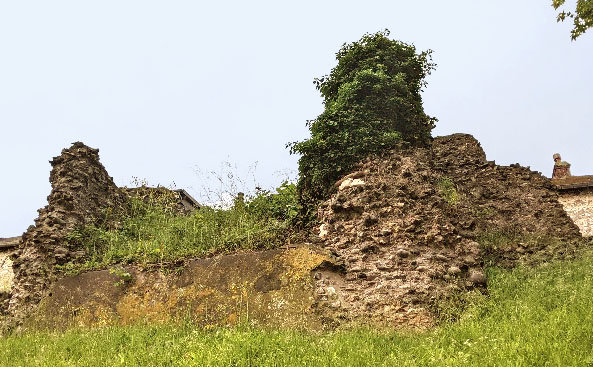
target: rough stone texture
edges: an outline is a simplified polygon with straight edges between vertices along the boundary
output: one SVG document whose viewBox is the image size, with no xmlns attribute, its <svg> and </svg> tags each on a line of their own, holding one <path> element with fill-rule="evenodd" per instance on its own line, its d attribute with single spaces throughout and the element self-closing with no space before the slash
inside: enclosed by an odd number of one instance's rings
<svg viewBox="0 0 593 367">
<path fill-rule="evenodd" d="M 6 251 L 0 251 L 0 315 L 4 315 L 8 309 L 8 305 L 13 285 L 14 277 L 12 266 L 12 262 L 10 258 L 12 252 L 4 250 Z"/>
<path fill-rule="evenodd" d="M 578 229 L 566 214 L 558 201 L 558 197 L 549 179 L 542 175 L 518 164 L 507 166 L 499 166 L 492 162 L 486 161 L 484 153 L 478 141 L 468 134 L 456 134 L 448 136 L 436 138 L 432 147 L 434 171 L 439 175 L 452 178 L 462 199 L 456 207 L 457 212 L 453 214 L 455 224 L 460 225 L 462 234 L 491 231 L 492 229 L 503 230 L 516 230 L 521 232 L 542 234 L 564 238 L 575 238 L 580 236 Z M 461 222 L 474 220 L 474 224 Z"/>
<path fill-rule="evenodd" d="M 136 267 L 125 267 L 112 273 L 106 270 L 59 279 L 54 266 L 85 257 L 84 250 L 69 247 L 65 237 L 77 226 L 102 220 L 105 209 L 116 210 L 126 204 L 128 196 L 115 185 L 99 161 L 98 151 L 77 142 L 52 161 L 52 191 L 34 226 L 28 229 L 12 257 L 15 279 L 8 308 L 11 325 L 17 325 L 29 314 L 25 326 L 60 328 L 78 325 L 124 324 L 142 320 L 165 321 L 189 317 L 203 324 L 231 324 L 247 320 L 255 324 L 315 328 L 359 321 L 409 327 L 428 327 L 435 323 L 434 305 L 454 292 L 487 286 L 483 266 L 487 259 L 494 258 L 499 264 L 511 266 L 519 261 L 536 262 L 571 254 L 573 240 L 580 239 L 579 229 L 567 215 L 548 179 L 519 165 L 502 167 L 488 161 L 479 143 L 471 135 L 457 134 L 435 139 L 430 148 L 404 148 L 362 162 L 357 169 L 337 182 L 332 197 L 318 209 L 321 222 L 318 243 L 333 256 L 307 247 L 285 250 L 249 252 L 191 261 L 178 273 L 163 274 L 157 271 L 143 271 Z M 545 242 L 528 243 L 512 242 L 491 249 L 478 242 L 484 235 L 493 233 L 531 234 L 562 240 L 562 249 L 553 248 Z M 0 310 L 6 309 L 7 293 L 0 293 Z"/>
<path fill-rule="evenodd" d="M 518 165 L 502 167 L 488 161 L 479 143 L 470 135 L 456 134 L 435 139 L 431 147 L 423 149 L 401 149 L 361 163 L 357 170 L 336 184 L 334 195 L 318 209 L 322 232 L 321 245 L 330 250 L 343 264 L 343 272 L 333 270 L 319 271 L 315 276 L 317 284 L 317 307 L 333 323 L 343 320 L 375 320 L 380 323 L 417 327 L 433 326 L 435 319 L 432 307 L 440 300 L 459 290 L 487 286 L 482 268 L 486 257 L 493 249 L 484 249 L 477 241 L 482 234 L 494 232 L 534 234 L 569 240 L 580 238 L 578 229 L 562 209 L 547 177 Z M 555 253 L 544 246 L 524 249 L 522 243 L 496 249 L 497 255 L 510 265 L 537 252 L 543 253 L 540 259 L 555 257 Z M 358 185 L 344 184 L 354 182 L 355 177 Z"/>
<path fill-rule="evenodd" d="M 100 220 L 106 208 L 114 209 L 126 202 L 126 196 L 116 186 L 99 160 L 98 150 L 87 147 L 82 143 L 76 142 L 68 149 L 62 150 L 61 155 L 50 161 L 52 168 L 49 179 L 53 189 L 48 197 L 48 205 L 38 211 L 39 215 L 35 222 L 23 235 L 18 248 L 12 257 L 15 279 L 9 306 L 9 312 L 12 324 L 18 324 L 22 318 L 34 308 L 45 293 L 49 285 L 57 279 L 54 266 L 85 256 L 84 250 L 70 248 L 65 238 L 75 227 Z"/>
<path fill-rule="evenodd" d="M 567 190 L 560 192 L 559 199 L 565 210 L 579 228 L 582 235 L 588 237 L 593 236 L 593 188 L 587 188 L 583 189 Z"/>
<path fill-rule="evenodd" d="M 297 327 L 320 329 L 323 325 L 312 305 L 314 301 L 314 285 L 311 272 L 331 261 L 331 257 L 309 246 L 301 246 L 291 249 L 236 253 L 191 261 L 177 271 L 164 273 L 157 270 L 143 271 L 133 266 L 127 266 L 114 271 L 105 270 L 95 271 L 61 279 L 54 284 L 41 302 L 37 311 L 25 321 L 25 326 L 37 329 L 62 329 L 75 326 L 95 326 L 141 322 L 163 322 L 189 319 L 204 326 L 215 325 L 231 325 L 242 323 L 290 328 Z"/>
</svg>

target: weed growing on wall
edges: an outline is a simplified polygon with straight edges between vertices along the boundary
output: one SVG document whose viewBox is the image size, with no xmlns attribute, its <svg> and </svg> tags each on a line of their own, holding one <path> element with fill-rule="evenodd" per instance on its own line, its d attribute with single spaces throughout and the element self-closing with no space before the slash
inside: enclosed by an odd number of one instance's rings
<svg viewBox="0 0 593 367">
<path fill-rule="evenodd" d="M 338 63 L 327 76 L 314 80 L 324 100 L 324 111 L 314 120 L 307 123 L 312 136 L 306 140 L 289 144 L 292 153 L 301 155 L 299 162 L 299 199 L 305 210 L 305 216 L 312 216 L 317 203 L 327 197 L 329 188 L 341 177 L 349 172 L 356 163 L 370 155 L 392 149 L 403 141 L 417 146 L 429 143 L 436 120 L 425 114 L 422 104 L 421 91 L 426 84 L 425 79 L 434 68 L 429 51 L 418 53 L 413 45 L 389 39 L 389 31 L 365 35 L 359 40 L 342 46 L 336 55 Z"/>
<path fill-rule="evenodd" d="M 248 204 L 247 208 L 250 213 L 261 219 L 268 219 L 272 218 L 277 220 L 293 222 L 297 217 L 300 207 L 298 201 L 296 184 L 285 181 L 274 192 L 266 190 L 260 188 L 256 188 L 256 194 Z"/>
<path fill-rule="evenodd" d="M 233 206 L 235 199 L 240 192 L 249 197 L 255 197 L 258 185 L 256 177 L 257 165 L 257 161 L 246 167 L 240 167 L 236 164 L 226 161 L 222 161 L 216 170 L 206 171 L 196 166 L 194 170 L 198 181 L 197 195 L 196 198 L 199 202 L 211 207 L 218 208 L 229 208 Z"/>
<path fill-rule="evenodd" d="M 459 194 L 456 187 L 454 183 L 450 177 L 445 176 L 438 179 L 437 186 L 440 194 L 445 200 L 450 205 L 455 206 L 459 201 Z"/>
<path fill-rule="evenodd" d="M 62 270 L 71 271 L 99 268 L 118 263 L 166 263 L 185 258 L 244 249 L 254 249 L 271 248 L 282 245 L 292 233 L 292 221 L 298 211 L 295 184 L 285 183 L 274 192 L 260 190 L 255 196 L 238 201 L 228 209 L 220 208 L 202 207 L 189 215 L 181 215 L 172 210 L 167 197 L 161 195 L 130 198 L 130 211 L 125 215 L 105 221 L 111 225 L 91 225 L 79 228 L 68 235 L 68 240 L 72 246 L 84 248 L 87 254 L 87 260 L 83 265 L 66 264 Z M 119 223 L 114 227 L 113 222 Z"/>
<path fill-rule="evenodd" d="M 116 276 L 119 280 L 114 284 L 117 286 L 121 286 L 127 284 L 132 281 L 132 275 L 123 268 L 121 267 L 114 267 L 109 270 L 109 273 Z"/>
</svg>

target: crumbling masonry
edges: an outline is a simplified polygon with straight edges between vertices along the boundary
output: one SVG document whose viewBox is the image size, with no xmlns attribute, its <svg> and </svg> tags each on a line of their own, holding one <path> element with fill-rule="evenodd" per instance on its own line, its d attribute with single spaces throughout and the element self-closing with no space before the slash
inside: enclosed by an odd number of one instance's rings
<svg viewBox="0 0 593 367">
<path fill-rule="evenodd" d="M 62 150 L 61 155 L 50 161 L 52 168 L 49 179 L 53 189 L 48 197 L 48 205 L 38 211 L 39 215 L 35 222 L 23 235 L 17 250 L 12 256 L 15 282 L 12 291 L 12 296 L 9 303 L 8 312 L 12 319 L 17 323 L 34 308 L 47 291 L 49 285 L 56 280 L 55 265 L 62 264 L 84 257 L 85 253 L 83 249 L 69 247 L 65 237 L 78 226 L 98 221 L 106 209 L 113 210 L 118 208 L 126 202 L 125 194 L 118 189 L 99 160 L 98 149 L 92 149 L 80 142 L 76 142 L 70 148 Z"/>
<path fill-rule="evenodd" d="M 531 264 L 572 256 L 580 244 L 581 232 L 586 235 L 592 226 L 589 214 L 593 203 L 589 187 L 577 196 L 558 191 L 561 184 L 519 165 L 499 166 L 487 159 L 479 143 L 471 135 L 455 134 L 436 138 L 431 146 L 423 148 L 400 148 L 378 157 L 370 157 L 336 184 L 332 195 L 319 209 L 320 229 L 307 246 L 248 255 L 221 255 L 215 259 L 194 262 L 205 265 L 195 274 L 209 274 L 211 263 L 220 264 L 219 274 L 225 274 L 224 264 L 236 263 L 240 258 L 282 259 L 271 276 L 246 272 L 237 278 L 256 299 L 267 300 L 262 310 L 277 306 L 279 318 L 288 320 L 291 312 L 330 326 L 353 321 L 370 321 L 388 325 L 426 327 L 435 324 L 435 305 L 456 292 L 487 286 L 483 268 L 491 262 L 507 267 L 522 262 Z M 14 282 L 10 293 L 0 291 L 0 313 L 8 311 L 10 326 L 18 325 L 35 310 L 48 313 L 53 325 L 77 324 L 78 320 L 69 310 L 71 300 L 66 295 L 79 294 L 77 306 L 85 310 L 85 320 L 116 323 L 126 319 L 117 305 L 133 298 L 134 320 L 147 316 L 138 310 L 153 309 L 155 304 L 173 305 L 167 312 L 175 314 L 177 305 L 184 302 L 197 310 L 211 308 L 214 293 L 219 306 L 237 299 L 228 280 L 213 278 L 206 284 L 203 276 L 193 277 L 189 266 L 186 281 L 155 272 L 138 274 L 129 288 L 114 288 L 112 276 L 105 270 L 62 279 L 55 265 L 79 261 L 85 258 L 84 248 L 72 248 L 66 237 L 78 226 L 108 220 L 107 212 L 127 209 L 129 194 L 143 199 L 144 195 L 169 194 L 162 189 L 119 189 L 99 161 L 98 151 L 78 142 L 52 160 L 50 179 L 52 189 L 47 206 L 39 210 L 39 216 L 11 253 Z M 298 288 L 279 269 L 292 269 L 294 253 L 304 254 L 306 267 L 296 266 L 307 278 Z M 168 291 L 174 288 L 184 292 L 193 289 L 195 294 L 182 302 Z M 295 300 L 277 303 L 286 290 L 299 288 Z M 189 200 L 174 205 L 182 212 L 199 204 Z M 229 320 L 234 315 L 226 305 L 219 319 Z M 485 245 L 489 236 L 505 240 L 496 246 Z M 108 320 L 102 320 L 98 310 L 110 310 Z M 1 271 L 12 274 L 6 260 Z M 203 293 L 204 284 L 212 288 L 210 293 Z M 86 292 L 92 293 L 92 300 L 83 299 Z M 51 297 L 51 289 L 64 296 Z M 102 278 L 102 288 L 92 286 Z M 522 241 L 531 236 L 537 241 Z M 258 264 L 267 270 L 270 264 Z M 560 202 L 573 219 L 567 215 Z"/>
</svg>

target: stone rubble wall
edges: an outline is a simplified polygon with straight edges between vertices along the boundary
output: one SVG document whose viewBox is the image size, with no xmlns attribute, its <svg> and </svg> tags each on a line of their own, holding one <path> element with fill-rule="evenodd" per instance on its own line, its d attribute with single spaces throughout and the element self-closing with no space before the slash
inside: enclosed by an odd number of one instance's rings
<svg viewBox="0 0 593 367">
<path fill-rule="evenodd" d="M 558 194 L 548 178 L 539 173 L 517 164 L 506 166 L 500 166 L 491 161 L 487 161 L 479 142 L 473 136 L 465 134 L 454 134 L 449 136 L 439 137 L 434 140 L 432 151 L 433 155 L 432 160 L 433 169 L 438 176 L 451 178 L 459 195 L 460 201 L 455 207 L 454 220 L 462 230 L 462 235 L 472 236 L 477 233 L 494 231 L 492 230 L 541 234 L 563 238 L 575 238 L 580 236 L 578 227 L 568 217 L 558 199 Z"/>
<path fill-rule="evenodd" d="M 9 319 L 8 324 L 15 327 L 34 309 L 49 287 L 58 277 L 54 266 L 83 258 L 85 254 L 83 249 L 71 247 L 65 237 L 76 227 L 101 220 L 105 210 L 109 208 L 115 210 L 125 205 L 127 197 L 114 183 L 99 160 L 98 149 L 92 149 L 80 142 L 76 142 L 70 148 L 62 150 L 61 155 L 50 161 L 52 168 L 49 179 L 52 187 L 47 206 L 38 210 L 39 216 L 23 235 L 18 247 L 12 257 L 14 276 L 14 284 L 8 309 Z"/>
<path fill-rule="evenodd" d="M 531 247 L 523 243 L 510 243 L 505 248 L 495 249 L 507 266 L 534 257 L 543 261 L 571 254 L 571 241 L 581 239 L 579 229 L 566 213 L 549 179 L 518 164 L 504 167 L 488 161 L 478 141 L 468 134 L 455 134 L 435 139 L 431 146 L 423 148 L 403 148 L 363 161 L 356 170 L 336 183 L 333 196 L 319 207 L 320 231 L 316 243 L 330 254 L 331 262 L 310 251 L 287 252 L 290 256 L 278 255 L 282 265 L 259 270 L 273 271 L 256 279 L 237 277 L 236 282 L 248 284 L 247 289 L 263 300 L 261 320 L 267 319 L 266 311 L 278 303 L 280 320 L 291 312 L 315 312 L 325 327 L 356 320 L 373 321 L 393 326 L 428 327 L 435 323 L 434 305 L 456 292 L 487 286 L 483 268 L 489 252 L 479 242 L 481 234 L 498 232 L 542 235 L 559 239 L 563 242 L 562 251 L 544 244 Z M 74 294 L 90 325 L 101 324 L 105 314 L 116 321 L 124 319 L 136 310 L 148 307 L 151 315 L 158 318 L 164 306 L 171 315 L 185 302 L 196 315 L 214 305 L 229 297 L 228 271 L 245 265 L 244 257 L 223 256 L 215 277 L 207 278 L 211 260 L 203 260 L 205 268 L 192 275 L 192 296 L 177 303 L 169 294 L 169 287 L 185 289 L 185 284 L 170 283 L 170 278 L 158 283 L 160 275 L 135 273 L 133 285 L 119 282 L 109 271 L 86 273 L 74 278 L 61 278 L 54 266 L 84 259 L 85 250 L 71 247 L 66 238 L 78 226 L 105 220 L 104 210 L 125 210 L 130 195 L 116 186 L 99 160 L 98 151 L 78 142 L 52 160 L 51 189 L 47 206 L 39 210 L 39 217 L 25 233 L 8 261 L 0 262 L 10 272 L 12 260 L 13 279 L 9 298 L 0 290 L 0 313 L 8 313 L 8 325 L 17 326 L 41 308 L 56 326 L 67 316 L 75 323 L 81 322 L 79 310 L 60 303 Z M 593 207 L 593 193 L 577 197 L 565 197 L 560 199 L 578 218 L 577 225 L 587 218 L 585 225 L 591 227 L 589 208 Z M 106 294 L 129 295 L 134 302 L 106 304 L 98 308 L 94 295 L 96 279 L 102 280 Z M 283 292 L 292 292 L 292 281 L 285 277 L 300 268 L 298 279 L 313 276 L 313 288 L 299 288 L 298 297 L 279 299 Z M 223 289 L 217 297 L 199 291 L 206 283 L 210 279 L 212 289 Z M 235 317 L 228 306 L 219 320 Z M 263 252 L 254 256 L 253 269 L 258 269 L 259 256 L 268 256 Z M 310 290 L 312 299 L 302 304 L 297 302 L 297 298 L 308 297 Z M 283 308 L 296 303 L 296 308 Z"/>
<path fill-rule="evenodd" d="M 54 283 L 34 314 L 25 321 L 24 328 L 58 330 L 81 326 L 85 327 L 134 324 L 140 322 L 170 322 L 182 320 L 190 320 L 202 326 L 249 324 L 255 326 L 293 328 L 322 329 L 322 323 L 312 307 L 314 300 L 314 283 L 310 272 L 331 259 L 321 250 L 307 246 L 299 246 L 294 248 L 257 251 L 245 251 L 189 261 L 176 271 L 163 272 L 158 269 L 143 269 L 131 265 L 121 266 L 107 270 L 92 271 L 61 279 Z"/>
<path fill-rule="evenodd" d="M 559 201 L 563 206 L 565 210 L 574 222 L 579 228 L 583 236 L 588 237 L 593 236 L 593 188 L 586 188 L 588 189 L 571 190 L 567 190 L 560 193 Z"/>
<path fill-rule="evenodd" d="M 380 323 L 412 327 L 428 327 L 435 323 L 434 306 L 455 292 L 487 286 L 483 268 L 490 251 L 495 251 L 502 264 L 511 266 L 518 261 L 543 261 L 569 255 L 571 240 L 580 240 L 579 230 L 564 211 L 548 178 L 519 165 L 504 167 L 488 161 L 478 141 L 466 133 L 435 138 L 432 146 L 425 148 L 400 149 L 363 161 L 355 171 L 339 181 L 331 198 L 319 207 L 321 245 L 331 251 L 343 265 L 343 272 L 319 271 L 315 276 L 318 287 L 318 309 L 333 320 L 375 320 Z M 516 234 L 543 236 L 562 240 L 562 249 L 556 249 L 542 244 L 510 243 L 503 248 L 489 249 L 477 242 L 485 234 L 500 236 Z"/>
</svg>

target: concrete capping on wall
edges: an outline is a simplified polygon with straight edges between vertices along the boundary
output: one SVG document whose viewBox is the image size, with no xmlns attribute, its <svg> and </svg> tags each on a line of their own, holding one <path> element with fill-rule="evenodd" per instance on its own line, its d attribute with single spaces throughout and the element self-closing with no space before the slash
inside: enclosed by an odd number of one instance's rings
<svg viewBox="0 0 593 367">
<path fill-rule="evenodd" d="M 578 189 L 584 188 L 593 187 L 593 175 L 587 175 L 585 176 L 571 176 L 559 179 L 552 179 L 551 181 L 555 188 L 560 191 Z"/>
<path fill-rule="evenodd" d="M 9 249 L 17 247 L 21 239 L 21 235 L 16 237 L 4 238 L 0 238 L 0 250 L 5 249 Z"/>
</svg>

